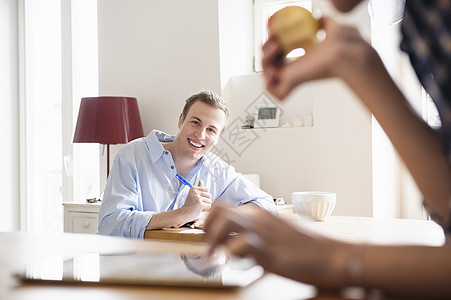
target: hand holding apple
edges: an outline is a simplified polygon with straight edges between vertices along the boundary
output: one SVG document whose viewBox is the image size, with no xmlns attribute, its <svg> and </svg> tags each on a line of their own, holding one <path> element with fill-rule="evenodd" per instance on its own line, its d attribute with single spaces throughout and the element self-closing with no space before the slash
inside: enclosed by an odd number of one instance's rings
<svg viewBox="0 0 451 300">
<path fill-rule="evenodd" d="M 268 22 L 269 31 L 276 36 L 277 40 L 285 55 L 297 48 L 303 48 L 305 49 L 313 45 L 317 42 L 317 37 L 316 39 L 317 32 L 320 28 L 320 24 L 318 20 L 313 17 L 312 13 L 303 7 L 295 6 L 288 6 L 278 11 L 271 16 Z"/>
</svg>

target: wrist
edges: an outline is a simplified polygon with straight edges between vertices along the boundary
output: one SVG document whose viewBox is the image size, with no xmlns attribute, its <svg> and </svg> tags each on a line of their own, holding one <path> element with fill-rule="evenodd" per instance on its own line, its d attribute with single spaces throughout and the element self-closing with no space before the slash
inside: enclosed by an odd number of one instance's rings
<svg viewBox="0 0 451 300">
<path fill-rule="evenodd" d="M 198 214 L 196 214 L 194 210 L 189 207 L 187 207 L 183 206 L 174 211 L 177 213 L 177 220 L 178 220 L 180 224 L 184 224 L 188 222 L 190 222 L 197 218 Z"/>
<path fill-rule="evenodd" d="M 179 208 L 179 209 L 167 211 L 166 212 L 156 213 L 152 216 L 149 222 L 146 227 L 147 230 L 158 229 L 169 227 L 173 226 L 182 225 L 190 221 L 186 215 L 185 211 L 186 209 Z"/>
<path fill-rule="evenodd" d="M 189 215 L 189 210 L 185 207 L 181 207 L 175 210 L 174 211 L 175 215 L 176 213 L 176 218 L 179 223 L 183 223 L 183 224 L 189 221 L 190 221 L 188 217 Z"/>
<path fill-rule="evenodd" d="M 337 54 L 336 61 L 337 63 L 332 65 L 332 71 L 335 75 L 344 79 L 348 84 L 352 85 L 352 82 L 356 79 L 361 79 L 361 75 L 362 76 L 372 70 L 372 68 L 380 59 L 379 55 L 374 48 L 362 39 L 358 42 L 355 42 L 354 46 L 343 47 L 338 55 Z"/>
<path fill-rule="evenodd" d="M 331 273 L 333 281 L 337 283 L 336 287 L 342 288 L 347 287 L 365 287 L 364 278 L 364 259 L 365 245 L 340 244 L 342 245 L 336 249 L 335 254 L 332 258 L 331 267 L 332 265 Z"/>
</svg>

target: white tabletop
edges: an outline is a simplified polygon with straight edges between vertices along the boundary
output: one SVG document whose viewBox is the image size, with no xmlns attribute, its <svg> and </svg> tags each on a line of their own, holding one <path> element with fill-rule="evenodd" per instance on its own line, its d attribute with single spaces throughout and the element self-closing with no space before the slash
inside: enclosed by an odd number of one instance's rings
<svg viewBox="0 0 451 300">
<path fill-rule="evenodd" d="M 329 237 L 344 241 L 351 242 L 377 244 L 396 244 L 407 245 L 418 244 L 423 245 L 438 246 L 443 244 L 445 240 L 445 236 L 441 227 L 433 221 L 425 220 L 399 219 L 392 219 L 361 217 L 337 216 L 330 216 L 327 220 L 322 222 L 314 221 L 302 221 L 298 215 L 294 214 L 281 214 L 281 216 L 290 220 L 304 227 Z"/>
</svg>

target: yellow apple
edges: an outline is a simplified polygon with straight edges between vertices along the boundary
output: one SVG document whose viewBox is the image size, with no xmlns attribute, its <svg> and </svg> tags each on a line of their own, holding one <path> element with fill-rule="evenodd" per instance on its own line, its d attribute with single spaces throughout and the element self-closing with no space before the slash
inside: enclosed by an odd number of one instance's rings
<svg viewBox="0 0 451 300">
<path fill-rule="evenodd" d="M 294 49 L 301 48 L 305 49 L 311 46 L 317 42 L 317 37 L 316 39 L 317 32 L 320 28 L 320 22 L 312 16 L 311 12 L 304 8 L 297 6 L 288 6 L 278 11 L 271 16 L 268 22 L 268 26 L 271 33 L 275 34 L 278 43 L 286 55 Z"/>
</svg>

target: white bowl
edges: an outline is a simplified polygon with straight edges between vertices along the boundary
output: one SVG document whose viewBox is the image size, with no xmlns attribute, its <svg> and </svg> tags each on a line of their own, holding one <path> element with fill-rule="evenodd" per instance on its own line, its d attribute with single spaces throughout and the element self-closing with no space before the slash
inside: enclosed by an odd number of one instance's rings
<svg viewBox="0 0 451 300">
<path fill-rule="evenodd" d="M 332 213 L 334 209 L 336 201 L 336 193 L 328 192 L 311 191 L 309 192 L 296 192 L 292 193 L 292 202 L 295 212 L 303 219 L 312 219 L 318 221 L 325 221 Z"/>
</svg>

